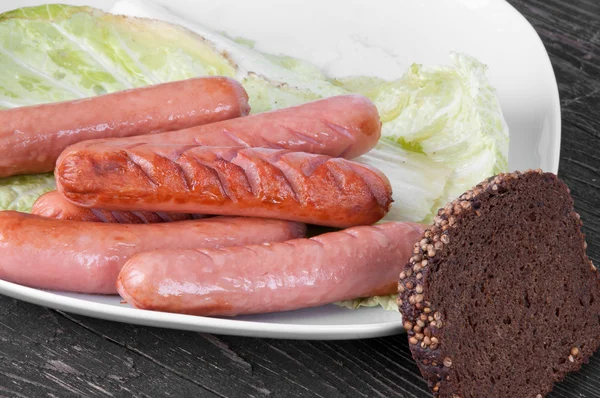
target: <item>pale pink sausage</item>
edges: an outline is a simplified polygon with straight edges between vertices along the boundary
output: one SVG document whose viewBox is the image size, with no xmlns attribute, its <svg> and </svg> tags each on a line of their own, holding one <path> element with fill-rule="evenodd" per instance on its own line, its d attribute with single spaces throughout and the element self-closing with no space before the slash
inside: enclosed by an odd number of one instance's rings
<svg viewBox="0 0 600 398">
<path fill-rule="evenodd" d="M 104 209 L 87 208 L 74 205 L 63 197 L 58 191 L 54 190 L 46 193 L 39 197 L 34 204 L 31 210 L 31 214 L 58 219 L 93 222 L 136 224 L 149 223 L 169 222 L 205 218 L 206 216 L 197 214 L 161 212 L 102 210 Z"/>
<path fill-rule="evenodd" d="M 141 144 L 161 145 L 168 144 L 218 146 L 260 147 L 291 150 L 351 159 L 359 156 L 367 152 L 377 144 L 381 133 L 381 122 L 376 106 L 367 98 L 360 95 L 343 95 L 315 101 L 293 107 L 251 115 L 247 117 L 227 120 L 177 131 L 119 139 L 101 140 L 105 143 L 119 147 Z M 98 144 L 96 140 L 81 144 L 85 146 Z"/>
<path fill-rule="evenodd" d="M 115 282 L 122 265 L 134 254 L 157 249 L 210 247 L 280 241 L 303 236 L 305 232 L 305 225 L 283 221 L 252 218 L 231 218 L 221 217 L 156 224 L 109 224 L 59 220 L 10 211 L 0 212 L 0 279 L 36 288 L 87 293 L 116 294 Z"/>
<path fill-rule="evenodd" d="M 191 127 L 246 115 L 250 112 L 247 94 L 241 85 L 233 79 L 222 77 L 202 77 L 117 92 L 79 100 L 23 107 L 0 111 L 0 178 L 12 175 L 46 172 L 52 171 L 59 154 L 68 146 L 81 141 L 97 138 L 122 137 L 163 132 Z"/>
<path fill-rule="evenodd" d="M 410 257 L 414 244 L 424 231 L 425 226 L 411 223 L 392 222 L 373 226 L 364 226 L 326 234 L 309 239 L 298 239 L 280 243 L 265 243 L 261 245 L 239 246 L 215 249 L 179 250 L 161 250 L 139 254 L 129 259 L 119 275 L 117 285 L 119 294 L 134 307 L 152 310 L 199 315 L 220 316 L 274 312 L 317 306 L 337 301 L 377 295 L 397 293 L 397 277 Z"/>
</svg>

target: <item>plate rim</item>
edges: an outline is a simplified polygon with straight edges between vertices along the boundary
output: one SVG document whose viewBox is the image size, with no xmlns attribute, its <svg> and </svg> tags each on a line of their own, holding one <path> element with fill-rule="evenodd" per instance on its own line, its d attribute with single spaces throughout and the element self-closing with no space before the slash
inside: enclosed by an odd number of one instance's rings
<svg viewBox="0 0 600 398">
<path fill-rule="evenodd" d="M 162 312 L 125 307 L 121 307 L 62 295 L 50 291 L 29 287 L 6 281 L 0 279 L 0 293 L 4 295 L 30 303 L 75 314 L 112 321 L 154 327 L 238 336 L 286 339 L 297 339 L 324 340 L 324 335 L 331 333 L 335 334 L 329 340 L 339 340 L 380 337 L 397 334 L 402 331 L 402 320 L 381 323 L 346 325 L 311 325 L 287 323 L 273 323 L 235 319 L 229 319 Z M 166 320 L 160 318 L 171 318 Z"/>
<path fill-rule="evenodd" d="M 560 103 L 560 92 L 558 87 L 558 83 L 552 62 L 549 54 L 540 36 L 533 26 L 522 13 L 506 0 L 500 0 L 524 23 L 536 39 L 537 43 L 544 51 L 544 62 L 549 71 L 551 71 L 553 84 L 551 104 L 552 108 L 552 122 L 556 127 L 556 134 L 552 136 L 555 143 L 551 148 L 553 149 L 552 158 L 552 165 L 550 170 L 545 170 L 557 174 L 559 173 L 561 144 L 562 138 L 562 111 Z"/>
<path fill-rule="evenodd" d="M 49 291 L 38 289 L 0 280 L 0 294 L 34 304 L 66 312 L 110 321 L 154 327 L 227 335 L 268 338 L 312 340 L 342 340 L 372 338 L 393 335 L 403 332 L 401 316 L 397 321 L 347 325 L 312 325 L 289 323 L 277 323 L 218 318 L 159 312 L 112 305 L 84 299 L 65 296 Z M 551 151 L 548 155 L 552 158 L 551 172 L 558 173 L 560 157 L 562 130 L 562 119 L 558 84 L 550 56 L 540 36 L 528 20 L 511 4 L 504 0 L 496 0 L 502 3 L 508 13 L 521 20 L 534 36 L 537 46 L 543 48 L 543 62 L 551 73 L 553 86 L 549 110 L 552 117 L 551 124 L 553 128 Z"/>
</svg>

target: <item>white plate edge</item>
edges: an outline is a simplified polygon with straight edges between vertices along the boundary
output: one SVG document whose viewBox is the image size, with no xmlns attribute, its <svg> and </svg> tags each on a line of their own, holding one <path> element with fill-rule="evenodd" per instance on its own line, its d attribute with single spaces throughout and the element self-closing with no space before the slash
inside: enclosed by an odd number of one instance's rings
<svg viewBox="0 0 600 398">
<path fill-rule="evenodd" d="M 219 334 L 273 338 L 300 339 L 339 340 L 387 336 L 402 332 L 402 324 L 400 316 L 398 322 L 352 325 L 306 325 L 244 321 L 147 311 L 126 307 L 122 308 L 86 300 L 62 296 L 49 292 L 0 280 L 0 290 L 2 294 L 34 304 L 68 312 L 107 320 L 148 326 Z M 557 130 L 553 140 L 557 145 L 550 145 L 553 149 L 551 172 L 557 173 L 559 167 L 562 132 L 560 98 L 556 76 L 548 52 L 534 27 L 516 8 L 504 0 L 509 10 L 519 16 L 537 38 L 537 42 L 543 49 L 544 57 L 554 81 L 552 104 L 554 116 L 553 121 Z M 164 322 L 179 322 L 176 326 Z M 165 321 L 165 317 L 174 319 Z M 159 321 L 160 325 L 152 324 Z M 329 337 L 325 334 L 335 334 Z M 200 318 L 203 322 L 197 322 Z"/>
</svg>

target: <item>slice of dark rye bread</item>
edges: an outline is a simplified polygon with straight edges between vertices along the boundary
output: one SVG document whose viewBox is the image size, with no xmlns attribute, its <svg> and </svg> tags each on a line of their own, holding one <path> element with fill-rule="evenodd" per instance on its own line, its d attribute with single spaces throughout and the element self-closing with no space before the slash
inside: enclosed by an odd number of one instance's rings
<svg viewBox="0 0 600 398">
<path fill-rule="evenodd" d="M 398 302 L 413 356 L 436 397 L 466 398 L 521 397 L 541 398 L 569 372 L 577 370 L 588 360 L 600 343 L 600 281 L 598 273 L 586 254 L 586 246 L 579 215 L 575 212 L 569 190 L 555 175 L 537 170 L 497 175 L 478 185 L 439 211 L 432 226 L 415 245 L 413 255 L 400 276 Z"/>
</svg>

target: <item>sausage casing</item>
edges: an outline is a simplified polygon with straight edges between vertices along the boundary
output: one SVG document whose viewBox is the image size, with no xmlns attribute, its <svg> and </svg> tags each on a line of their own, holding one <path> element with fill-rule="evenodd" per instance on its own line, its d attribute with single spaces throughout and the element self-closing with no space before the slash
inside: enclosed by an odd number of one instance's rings
<svg viewBox="0 0 600 398">
<path fill-rule="evenodd" d="M 58 157 L 63 150 L 74 143 L 95 138 L 118 137 L 157 133 L 185 128 L 246 115 L 250 111 L 247 94 L 241 85 L 233 79 L 222 77 L 202 77 L 117 92 L 78 100 L 23 107 L 0 111 L 0 151 L 3 155 L 0 159 L 0 177 L 21 174 L 48 172 L 53 170 Z"/>
<path fill-rule="evenodd" d="M 425 226 L 411 223 L 392 222 L 371 226 L 363 226 L 325 234 L 309 239 L 298 239 L 277 243 L 265 243 L 261 245 L 237 246 L 215 249 L 179 250 L 162 250 L 139 254 L 131 258 L 122 269 L 117 284 L 119 293 L 130 304 L 138 308 L 198 315 L 225 316 L 283 311 L 322 305 L 337 301 L 397 293 L 398 276 L 411 255 L 414 244 L 424 231 Z"/>
<path fill-rule="evenodd" d="M 236 217 L 221 217 L 156 224 L 109 224 L 59 220 L 10 211 L 2 211 L 0 215 L 0 279 L 37 288 L 88 293 L 116 294 L 116 278 L 124 263 L 134 254 L 155 249 L 211 247 L 285 240 L 305 235 L 305 225 L 277 220 Z"/>
<path fill-rule="evenodd" d="M 116 148 L 110 145 L 98 145 L 68 148 L 57 162 L 56 178 L 58 190 L 70 201 L 81 206 L 117 210 L 159 211 L 185 213 L 251 216 L 283 219 L 340 228 L 375 223 L 386 214 L 392 204 L 392 192 L 389 181 L 381 172 L 368 166 L 340 158 L 274 149 L 188 146 L 176 145 L 137 145 L 126 148 Z"/>
<path fill-rule="evenodd" d="M 32 214 L 64 220 L 112 223 L 116 223 L 135 224 L 167 222 L 187 220 L 204 218 L 206 216 L 183 213 L 152 212 L 138 211 L 113 211 L 101 209 L 80 207 L 73 204 L 64 198 L 58 191 L 54 190 L 46 193 L 39 197 L 34 204 L 31 210 Z"/>
<path fill-rule="evenodd" d="M 377 144 L 381 134 L 381 122 L 376 106 L 367 98 L 360 95 L 341 95 L 310 102 L 296 106 L 198 126 L 176 131 L 118 139 L 103 140 L 108 144 L 120 147 L 143 143 L 157 145 L 171 144 L 190 145 L 221 146 L 260 147 L 278 149 L 288 149 L 299 152 L 305 152 L 352 159 L 367 152 Z M 87 142 L 82 145 L 93 145 L 97 142 Z"/>
</svg>

